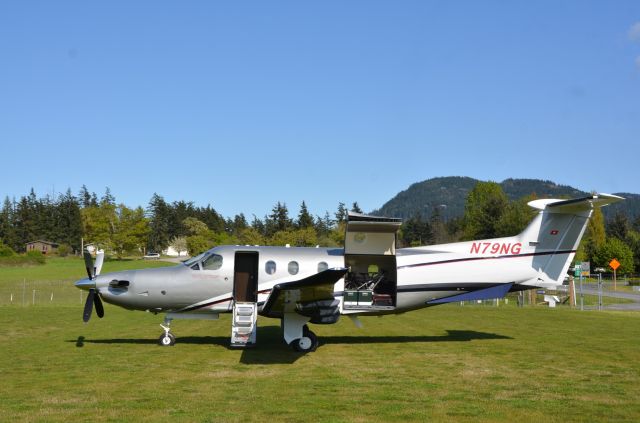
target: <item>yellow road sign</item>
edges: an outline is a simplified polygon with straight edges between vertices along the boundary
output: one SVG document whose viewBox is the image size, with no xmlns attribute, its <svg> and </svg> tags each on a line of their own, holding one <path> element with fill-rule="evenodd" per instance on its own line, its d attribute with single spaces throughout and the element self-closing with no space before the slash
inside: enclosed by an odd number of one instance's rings
<svg viewBox="0 0 640 423">
<path fill-rule="evenodd" d="M 609 266 L 614 270 L 616 270 L 620 265 L 620 263 L 614 258 L 609 262 Z"/>
</svg>

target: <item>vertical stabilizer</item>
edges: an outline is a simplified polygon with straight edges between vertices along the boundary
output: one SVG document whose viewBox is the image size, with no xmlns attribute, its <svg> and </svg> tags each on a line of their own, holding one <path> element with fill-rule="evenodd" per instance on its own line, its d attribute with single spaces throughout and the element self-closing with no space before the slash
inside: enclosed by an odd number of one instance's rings
<svg viewBox="0 0 640 423">
<path fill-rule="evenodd" d="M 549 199 L 535 200 L 527 203 L 532 207 L 541 211 L 518 237 L 527 250 L 532 252 L 532 267 L 538 271 L 538 277 L 539 285 L 548 284 L 561 284 L 578 247 L 594 208 L 604 206 L 614 202 L 621 201 L 622 197 L 606 194 L 595 194 L 588 197 L 569 200 L 559 200 Z"/>
</svg>

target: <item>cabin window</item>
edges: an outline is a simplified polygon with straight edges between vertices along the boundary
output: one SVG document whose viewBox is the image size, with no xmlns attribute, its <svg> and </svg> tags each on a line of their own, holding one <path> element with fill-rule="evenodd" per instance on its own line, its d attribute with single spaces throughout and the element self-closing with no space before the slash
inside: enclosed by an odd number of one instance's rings
<svg viewBox="0 0 640 423">
<path fill-rule="evenodd" d="M 322 272 L 328 269 L 328 264 L 325 262 L 321 262 L 319 263 L 318 264 L 318 272 Z"/>
<path fill-rule="evenodd" d="M 219 255 L 215 254 L 211 254 L 202 261 L 202 266 L 204 270 L 217 270 L 221 268 L 222 267 L 223 257 Z"/>
<path fill-rule="evenodd" d="M 191 268 L 193 270 L 195 270 L 199 271 L 200 269 L 199 265 L 200 264 L 196 263 L 192 265 Z"/>
<path fill-rule="evenodd" d="M 275 262 L 270 260 L 265 263 L 265 272 L 270 275 L 274 274 L 276 271 L 276 264 Z"/>
<path fill-rule="evenodd" d="M 292 261 L 288 263 L 288 270 L 289 274 L 294 275 L 296 275 L 297 274 L 299 270 L 299 266 L 298 262 L 294 261 Z"/>
</svg>

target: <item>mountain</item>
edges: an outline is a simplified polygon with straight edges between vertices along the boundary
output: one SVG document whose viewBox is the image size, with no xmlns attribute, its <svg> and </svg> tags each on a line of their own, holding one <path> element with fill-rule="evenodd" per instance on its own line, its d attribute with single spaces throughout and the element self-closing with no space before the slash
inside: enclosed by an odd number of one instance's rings
<svg viewBox="0 0 640 423">
<path fill-rule="evenodd" d="M 409 188 L 399 193 L 371 214 L 391 217 L 408 218 L 418 213 L 425 217 L 430 216 L 435 208 L 439 209 L 441 214 L 446 220 L 462 216 L 467 196 L 470 190 L 480 181 L 474 178 L 454 176 L 456 177 L 439 177 L 412 184 Z M 570 186 L 560 185 L 548 180 L 526 179 L 507 179 L 499 183 L 509 199 L 514 200 L 533 194 L 538 198 L 576 198 L 590 194 Z M 611 218 L 619 211 L 625 212 L 631 221 L 635 220 L 640 214 L 640 195 L 631 193 L 616 193 L 627 200 L 602 208 L 606 219 Z"/>
</svg>

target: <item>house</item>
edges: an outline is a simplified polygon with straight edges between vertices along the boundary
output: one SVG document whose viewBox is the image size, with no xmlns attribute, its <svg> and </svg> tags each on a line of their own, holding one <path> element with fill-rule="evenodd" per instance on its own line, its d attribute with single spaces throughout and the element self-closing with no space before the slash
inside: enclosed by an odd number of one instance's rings
<svg viewBox="0 0 640 423">
<path fill-rule="evenodd" d="M 171 245 L 167 247 L 167 249 L 162 252 L 164 255 L 172 257 L 188 257 L 187 251 L 185 250 L 176 250 L 173 245 L 172 247 Z"/>
<path fill-rule="evenodd" d="M 38 241 L 33 241 L 26 244 L 26 252 L 34 251 L 38 251 L 43 254 L 54 253 L 57 251 L 58 245 L 57 243 L 41 240 L 36 240 Z"/>
</svg>

